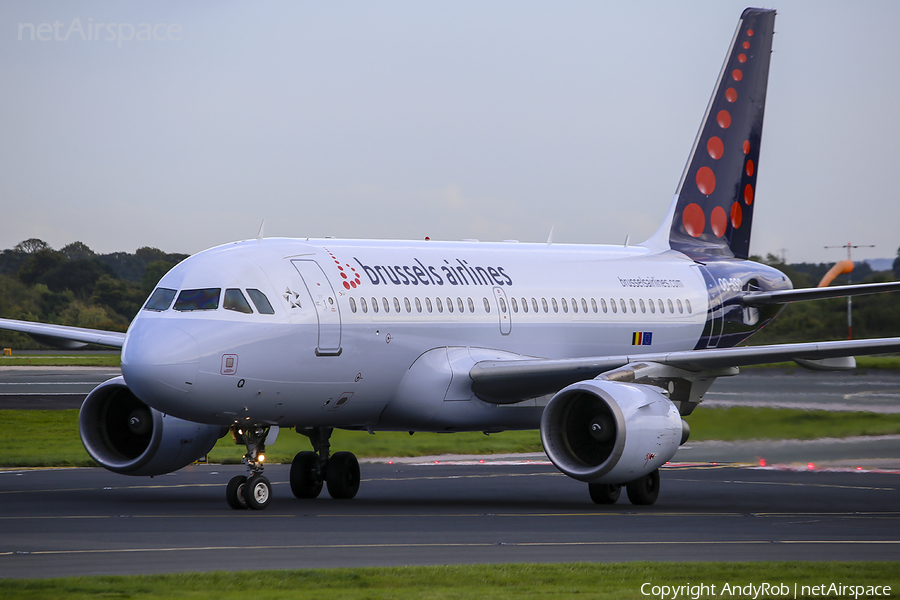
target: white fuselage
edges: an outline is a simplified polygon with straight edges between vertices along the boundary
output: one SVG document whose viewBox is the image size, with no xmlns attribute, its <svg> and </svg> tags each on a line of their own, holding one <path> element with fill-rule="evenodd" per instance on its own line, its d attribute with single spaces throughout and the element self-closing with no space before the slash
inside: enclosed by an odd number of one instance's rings
<svg viewBox="0 0 900 600">
<path fill-rule="evenodd" d="M 131 325 L 122 355 L 123 374 L 130 389 L 150 406 L 183 419 L 226 425 L 243 421 L 278 425 L 441 430 L 440 407 L 452 402 L 455 416 L 472 405 L 474 414 L 493 414 L 456 424 L 456 429 L 495 429 L 537 426 L 533 415 L 525 419 L 505 418 L 517 408 L 488 406 L 466 394 L 465 363 L 508 354 L 547 358 L 605 356 L 694 349 L 706 322 L 710 299 L 697 263 L 676 252 L 653 253 L 642 247 L 629 247 L 463 242 L 421 242 L 264 239 L 229 244 L 198 253 L 172 269 L 157 286 L 178 292 L 202 289 L 263 291 L 275 314 L 227 310 L 221 297 L 215 310 L 142 310 Z M 410 405 L 420 401 L 434 406 L 425 416 L 391 409 L 391 403 Z"/>
</svg>

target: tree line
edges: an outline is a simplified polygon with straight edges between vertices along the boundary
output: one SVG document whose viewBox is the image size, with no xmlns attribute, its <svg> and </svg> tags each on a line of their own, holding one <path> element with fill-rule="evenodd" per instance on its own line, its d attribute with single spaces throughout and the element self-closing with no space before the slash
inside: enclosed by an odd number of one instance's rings
<svg viewBox="0 0 900 600">
<path fill-rule="evenodd" d="M 142 247 L 131 253 L 97 254 L 82 242 L 73 242 L 56 251 L 41 239 L 31 238 L 0 252 L 0 317 L 117 331 L 125 330 L 161 277 L 170 269 L 189 255 L 164 252 L 156 248 Z M 785 307 L 781 315 L 750 340 L 754 344 L 843 339 L 847 337 L 847 299 L 835 299 L 793 303 Z M 900 292 L 854 297 L 853 302 L 853 338 L 900 336 Z M 831 266 L 827 263 L 803 263 L 787 264 L 770 253 L 766 258 L 750 257 L 777 268 L 789 276 L 796 288 L 815 287 Z M 864 262 L 856 263 L 852 274 L 839 276 L 832 285 L 900 280 L 900 248 L 892 270 L 874 271 Z M 30 339 L 27 335 L 0 331 L 0 346 L 18 349 L 38 349 L 43 347 Z"/>
<path fill-rule="evenodd" d="M 830 299 L 790 303 L 786 306 L 778 317 L 750 339 L 749 343 L 754 345 L 765 344 L 848 339 L 847 298 Z M 857 339 L 900 336 L 900 292 L 894 292 L 852 297 L 852 338 Z M 750 258 L 777 268 L 790 278 L 795 289 L 816 287 L 833 264 L 827 263 L 803 263 L 787 264 L 772 254 L 768 254 L 765 259 L 757 256 Z M 831 285 L 845 285 L 851 283 L 875 283 L 900 280 L 900 248 L 891 270 L 875 271 L 865 262 L 856 262 L 852 273 L 838 276 Z"/>
<path fill-rule="evenodd" d="M 156 248 L 142 247 L 131 253 L 121 252 L 97 254 L 82 242 L 76 241 L 56 250 L 41 239 L 31 238 L 0 252 L 0 317 L 107 330 L 124 331 L 160 278 L 170 269 L 189 255 L 164 252 Z M 25 334 L 0 331 L 0 346 L 21 349 L 44 349 Z"/>
</svg>

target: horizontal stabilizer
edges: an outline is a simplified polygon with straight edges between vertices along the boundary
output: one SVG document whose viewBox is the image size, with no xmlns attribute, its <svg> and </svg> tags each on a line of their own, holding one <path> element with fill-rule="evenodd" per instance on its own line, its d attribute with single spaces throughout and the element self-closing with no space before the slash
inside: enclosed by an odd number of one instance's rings
<svg viewBox="0 0 900 600">
<path fill-rule="evenodd" d="M 742 301 L 745 305 L 757 307 L 761 306 L 781 304 L 798 301 L 811 300 L 880 293 L 885 292 L 900 291 L 900 282 L 889 282 L 885 283 L 863 284 L 830 287 L 797 289 L 768 292 L 753 293 L 743 296 Z"/>
</svg>

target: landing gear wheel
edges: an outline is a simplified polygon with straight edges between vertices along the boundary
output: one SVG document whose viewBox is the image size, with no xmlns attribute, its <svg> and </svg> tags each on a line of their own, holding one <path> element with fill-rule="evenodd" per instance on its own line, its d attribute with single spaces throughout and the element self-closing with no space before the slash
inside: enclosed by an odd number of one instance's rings
<svg viewBox="0 0 900 600">
<path fill-rule="evenodd" d="M 247 504 L 244 498 L 244 487 L 247 481 L 247 476 L 234 476 L 229 482 L 226 489 L 226 498 L 227 502 L 232 509 L 238 510 L 247 509 Z"/>
<path fill-rule="evenodd" d="M 272 495 L 270 482 L 263 475 L 253 475 L 247 481 L 243 488 L 244 496 L 247 507 L 256 510 L 262 510 L 266 508 L 271 500 Z"/>
<path fill-rule="evenodd" d="M 626 484 L 626 490 L 629 501 L 635 505 L 653 505 L 658 498 L 660 486 L 660 478 L 658 469 L 638 479 Z"/>
<path fill-rule="evenodd" d="M 359 464 L 355 456 L 349 452 L 337 452 L 330 457 L 326 470 L 326 479 L 329 495 L 335 499 L 352 499 L 357 494 L 360 483 L 360 473 Z"/>
<path fill-rule="evenodd" d="M 317 473 L 317 453 L 310 451 L 304 451 L 297 454 L 292 461 L 290 472 L 290 484 L 292 493 L 298 498 L 303 499 L 310 499 L 317 498 L 321 492 L 323 484 Z"/>
<path fill-rule="evenodd" d="M 620 484 L 589 484 L 589 490 L 590 496 L 594 503 L 606 505 L 611 504 L 615 504 L 618 500 L 620 496 L 622 487 Z"/>
</svg>

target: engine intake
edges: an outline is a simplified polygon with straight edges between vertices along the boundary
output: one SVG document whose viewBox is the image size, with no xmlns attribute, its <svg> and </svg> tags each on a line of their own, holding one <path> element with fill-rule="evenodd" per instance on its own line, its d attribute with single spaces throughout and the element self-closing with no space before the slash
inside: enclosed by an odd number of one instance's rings
<svg viewBox="0 0 900 600">
<path fill-rule="evenodd" d="M 207 454 L 222 435 L 223 429 L 219 426 L 195 423 L 166 415 L 148 406 L 133 394 L 120 376 L 103 383 L 93 390 L 84 401 L 79 416 L 79 430 L 83 444 L 90 456 L 106 469 L 120 474 L 140 476 L 160 475 L 180 469 Z"/>
<path fill-rule="evenodd" d="M 546 453 L 557 468 L 573 478 L 590 483 L 626 483 L 652 472 L 674 455 L 683 437 L 682 420 L 676 407 L 656 386 L 617 382 L 596 379 L 584 381 L 568 386 L 556 394 L 545 407 L 541 422 L 541 438 Z"/>
</svg>

